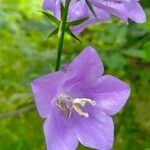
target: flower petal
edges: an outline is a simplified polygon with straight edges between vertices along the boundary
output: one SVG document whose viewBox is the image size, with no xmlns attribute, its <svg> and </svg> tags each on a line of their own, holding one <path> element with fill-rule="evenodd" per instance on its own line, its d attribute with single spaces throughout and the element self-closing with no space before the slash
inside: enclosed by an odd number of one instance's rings
<svg viewBox="0 0 150 150">
<path fill-rule="evenodd" d="M 55 73 L 51 73 L 40 78 L 33 81 L 31 84 L 32 89 L 34 97 L 35 97 L 35 101 L 37 106 L 38 111 L 42 118 L 43 117 L 47 117 L 51 110 L 51 104 L 53 99 L 57 92 L 57 89 L 61 81 L 62 81 L 64 77 L 64 73 L 62 72 L 53 72 Z"/>
<path fill-rule="evenodd" d="M 115 15 L 120 18 L 126 22 L 128 17 L 127 18 L 127 13 L 124 7 L 124 3 L 123 2 L 119 2 L 108 0 L 107 1 L 103 0 L 99 1 L 100 0 L 90 0 L 90 1 L 94 6 L 100 8 L 98 9 L 102 9 L 107 12 L 111 14 Z"/>
<path fill-rule="evenodd" d="M 96 7 L 94 7 L 95 12 L 97 16 L 97 18 L 95 18 L 95 17 L 90 11 L 90 16 L 89 14 L 90 18 L 88 20 L 81 24 L 73 27 L 71 28 L 72 32 L 76 35 L 82 32 L 86 27 L 86 26 L 94 24 L 105 21 L 110 19 L 110 16 L 107 12 L 100 9 Z"/>
<path fill-rule="evenodd" d="M 60 114 L 61 112 L 57 112 L 55 111 L 47 118 L 44 124 L 44 132 L 46 140 L 47 150 L 75 150 L 77 147 L 78 146 L 77 133 L 71 121 L 72 120 L 69 120 Z"/>
<path fill-rule="evenodd" d="M 55 7 L 55 0 L 44 0 L 43 5 L 42 3 L 42 8 L 46 10 L 49 10 L 54 11 Z"/>
<path fill-rule="evenodd" d="M 84 0 L 79 0 L 81 1 L 71 1 L 68 13 L 68 20 L 71 21 L 80 19 L 84 17 L 87 17 L 88 15 L 88 11 L 89 13 L 88 8 Z"/>
<path fill-rule="evenodd" d="M 94 82 L 99 77 L 103 74 L 103 65 L 101 60 L 98 54 L 95 50 L 95 49 L 90 46 L 89 46 L 82 51 L 80 55 L 75 58 L 68 66 L 66 70 L 66 79 L 63 85 L 64 86 L 63 89 L 67 88 L 65 87 L 69 88 L 75 84 L 80 81 L 84 82 L 88 82 L 89 84 Z"/>
<path fill-rule="evenodd" d="M 126 5 L 125 6 L 125 7 L 128 12 L 129 18 L 138 23 L 144 23 L 146 21 L 146 17 L 144 12 L 142 8 L 138 2 L 134 3 L 136 2 L 132 2 Z"/>
<path fill-rule="evenodd" d="M 124 82 L 110 75 L 105 75 L 96 80 L 95 83 L 93 85 L 82 81 L 78 82 L 73 86 L 70 89 L 68 93 L 74 98 L 88 98 L 92 100 L 96 101 L 96 106 L 97 110 L 101 112 L 102 111 L 108 114 L 109 115 L 113 115 L 120 111 L 120 110 L 125 104 L 130 94 L 130 87 Z"/>
<path fill-rule="evenodd" d="M 121 1 L 101 0 L 102 1 L 96 0 L 90 0 L 91 4 L 95 5 L 94 6 L 104 10 L 111 14 L 112 14 L 122 19 L 123 21 L 127 22 L 129 18 L 138 23 L 142 23 L 145 22 L 146 19 L 145 14 L 142 8 L 137 0 Z"/>
<path fill-rule="evenodd" d="M 68 21 L 72 21 L 80 19 L 87 16 L 88 14 L 88 8 L 86 4 L 85 5 L 85 1 L 81 0 L 83 1 L 71 1 L 70 6 L 69 4 L 68 17 Z M 44 5 L 42 6 L 47 6 L 47 5 L 49 6 L 48 8 L 52 11 L 57 19 L 58 19 L 62 18 L 59 16 L 61 16 L 60 5 L 61 1 L 64 5 L 65 4 L 65 0 L 56 0 L 52 2 L 51 1 L 52 4 L 51 8 L 52 6 L 53 10 L 52 8 L 51 10 L 49 5 L 50 5 L 50 1 L 49 4 L 48 1 L 49 1 L 51 0 L 48 0 L 47 1 L 47 3 L 42 4 Z M 47 7 L 44 7 L 45 10 Z"/>
<path fill-rule="evenodd" d="M 95 93 L 91 97 L 96 101 L 97 105 L 101 111 L 103 111 L 110 115 L 113 115 L 120 111 L 120 110 L 125 104 L 130 94 L 130 87 L 124 82 L 110 75 L 103 75 L 98 81 L 97 87 L 95 89 Z"/>
<path fill-rule="evenodd" d="M 88 147 L 94 148 L 95 149 L 106 150 L 110 150 L 112 148 L 114 136 L 114 126 L 113 121 L 111 117 L 106 115 L 102 113 L 101 114 L 97 114 L 97 118 L 91 118 L 91 117 L 81 120 L 79 126 L 79 132 L 78 139 L 81 143 L 82 144 Z"/>
</svg>

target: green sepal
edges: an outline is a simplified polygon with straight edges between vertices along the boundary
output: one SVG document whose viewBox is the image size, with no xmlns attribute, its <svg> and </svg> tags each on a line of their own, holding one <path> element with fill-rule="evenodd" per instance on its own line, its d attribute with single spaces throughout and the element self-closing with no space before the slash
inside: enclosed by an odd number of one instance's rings
<svg viewBox="0 0 150 150">
<path fill-rule="evenodd" d="M 66 31 L 69 35 L 79 42 L 81 43 L 81 41 L 77 36 L 73 34 L 71 30 L 68 28 Z"/>
<path fill-rule="evenodd" d="M 47 40 L 57 34 L 58 34 L 59 28 L 54 29 L 50 34 L 49 32 L 49 36 L 48 34 L 46 41 Z"/>
<path fill-rule="evenodd" d="M 65 8 L 62 2 L 62 0 L 60 4 L 61 16 L 61 21 L 63 18 L 64 10 Z"/>
<path fill-rule="evenodd" d="M 89 17 L 85 17 L 83 18 L 82 18 L 78 20 L 72 21 L 67 23 L 68 26 L 74 26 L 79 25 L 83 23 L 89 19 Z"/>
<path fill-rule="evenodd" d="M 88 6 L 90 10 L 93 14 L 95 17 L 96 19 L 97 17 L 97 16 L 95 12 L 93 7 L 88 0 L 85 0 L 87 5 L 88 5 Z"/>
<path fill-rule="evenodd" d="M 38 11 L 42 13 L 54 23 L 57 25 L 61 24 L 60 23 L 60 21 L 51 14 L 49 12 L 43 11 Z"/>
</svg>

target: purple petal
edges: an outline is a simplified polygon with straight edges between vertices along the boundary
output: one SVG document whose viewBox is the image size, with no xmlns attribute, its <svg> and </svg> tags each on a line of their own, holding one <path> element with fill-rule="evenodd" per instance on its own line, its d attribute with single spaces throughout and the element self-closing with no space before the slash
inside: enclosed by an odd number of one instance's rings
<svg viewBox="0 0 150 150">
<path fill-rule="evenodd" d="M 80 19 L 87 16 L 88 14 L 88 9 L 86 3 L 85 5 L 85 1 L 81 0 L 83 1 L 77 1 L 79 2 L 73 1 L 71 1 L 68 13 L 68 21 L 71 21 Z M 55 9 L 51 9 L 53 12 L 55 16 L 55 18 L 56 16 L 59 20 L 61 15 L 60 6 L 60 0 L 56 0 L 53 8 Z M 64 3 L 62 4 L 65 4 L 65 0 L 61 1 Z"/>
<path fill-rule="evenodd" d="M 90 96 L 97 102 L 97 106 L 100 110 L 105 112 L 110 115 L 113 115 L 120 111 L 120 110 L 125 104 L 130 94 L 130 87 L 124 82 L 112 76 L 108 75 L 103 75 L 98 81 L 97 88 L 95 89 L 95 93 L 93 93 L 93 96 Z"/>
<path fill-rule="evenodd" d="M 87 82 L 80 81 L 78 82 L 68 90 L 68 93 L 74 98 L 78 97 L 79 98 L 88 98 L 96 101 L 96 106 L 99 112 L 103 111 L 109 115 L 113 115 L 120 111 L 120 110 L 125 104 L 130 94 L 130 89 L 128 85 L 124 82 L 112 76 L 108 75 L 105 75 L 101 77 L 92 84 L 88 84 Z"/>
<path fill-rule="evenodd" d="M 105 21 L 110 19 L 110 16 L 107 12 L 95 7 L 94 8 L 95 12 L 97 16 L 97 18 L 95 18 L 95 17 L 90 11 L 90 16 L 89 14 L 90 18 L 88 20 L 81 24 L 77 26 L 72 27 L 71 29 L 73 33 L 77 35 L 78 34 L 82 32 L 86 27 L 86 26 L 94 24 Z"/>
<path fill-rule="evenodd" d="M 91 117 L 78 121 L 79 123 L 79 127 L 78 125 L 79 131 L 78 140 L 84 145 L 88 147 L 90 147 L 94 149 L 103 150 L 110 150 L 112 148 L 114 136 L 114 126 L 113 121 L 111 117 L 106 115 L 102 113 L 101 114 L 97 114 L 97 118 L 91 118 Z"/>
<path fill-rule="evenodd" d="M 57 92 L 57 89 L 59 85 L 60 84 L 64 77 L 64 73 L 62 72 L 53 72 L 55 73 L 51 73 L 40 78 L 36 80 L 34 80 L 31 84 L 32 89 L 38 111 L 42 118 L 43 117 L 47 117 L 49 114 L 51 110 L 51 106 L 53 99 Z"/>
<path fill-rule="evenodd" d="M 84 17 L 88 16 L 88 12 L 89 12 L 88 8 L 84 0 L 79 0 L 81 1 L 71 1 L 69 9 L 68 20 L 71 21 L 80 19 Z"/>
<path fill-rule="evenodd" d="M 90 46 L 86 48 L 80 53 L 80 55 L 75 58 L 68 66 L 67 70 L 66 71 L 66 82 L 69 87 L 68 83 L 69 84 L 72 85 L 77 83 L 79 81 L 85 81 L 89 83 L 92 83 L 94 81 L 103 74 L 103 65 L 101 60 L 98 54 L 95 50 L 95 49 Z"/>
<path fill-rule="evenodd" d="M 44 132 L 46 140 L 47 150 L 75 150 L 77 147 L 78 146 L 77 133 L 75 129 L 73 124 L 72 123 L 70 119 L 69 121 L 67 117 L 66 119 L 61 113 L 63 112 L 57 112 L 55 111 L 47 118 L 44 124 Z"/>
<path fill-rule="evenodd" d="M 131 3 L 126 5 L 125 7 L 129 14 L 128 13 L 129 17 L 129 18 L 138 23 L 144 23 L 146 21 L 146 17 L 144 12 L 142 8 L 138 2 L 137 3 L 133 2 L 131 2 Z"/>
<path fill-rule="evenodd" d="M 115 15 L 120 18 L 126 22 L 127 20 L 127 16 L 126 12 L 127 13 L 124 7 L 124 3 L 122 2 L 111 1 L 109 0 L 108 1 L 102 0 L 101 1 L 97 0 L 90 0 L 90 1 L 94 6 L 100 8 L 98 9 L 103 9 L 104 11 L 108 11 L 107 12 L 112 14 Z"/>
<path fill-rule="evenodd" d="M 140 5 L 137 0 L 124 1 L 120 1 L 102 0 L 101 1 L 97 0 L 90 0 L 91 4 L 95 5 L 94 6 L 104 10 L 111 14 L 112 14 L 120 18 L 124 21 L 127 22 L 129 18 L 138 23 L 143 23 L 146 19 L 144 18 L 146 18 L 144 13 Z"/>
<path fill-rule="evenodd" d="M 54 11 L 55 7 L 55 0 L 44 0 L 42 7 L 43 9 L 48 10 Z"/>
</svg>

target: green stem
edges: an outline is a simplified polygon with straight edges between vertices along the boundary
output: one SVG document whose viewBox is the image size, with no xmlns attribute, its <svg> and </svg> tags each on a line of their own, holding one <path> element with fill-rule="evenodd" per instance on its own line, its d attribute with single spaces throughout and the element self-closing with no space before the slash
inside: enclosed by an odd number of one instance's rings
<svg viewBox="0 0 150 150">
<path fill-rule="evenodd" d="M 59 37 L 58 50 L 57 55 L 56 66 L 55 70 L 58 71 L 60 67 L 61 58 L 63 46 L 64 41 L 64 37 L 66 29 L 66 25 L 67 21 L 68 12 L 70 1 L 71 0 L 66 0 L 65 6 L 63 14 L 62 22 L 60 26 L 60 37 L 59 35 L 60 39 Z"/>
</svg>

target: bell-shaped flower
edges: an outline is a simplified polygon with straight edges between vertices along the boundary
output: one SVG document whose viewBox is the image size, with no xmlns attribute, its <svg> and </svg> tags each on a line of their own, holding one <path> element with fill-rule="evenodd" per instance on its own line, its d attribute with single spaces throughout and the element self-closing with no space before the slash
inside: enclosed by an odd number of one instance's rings
<svg viewBox="0 0 150 150">
<path fill-rule="evenodd" d="M 63 70 L 51 73 L 34 80 L 31 84 L 38 112 L 42 118 L 45 118 L 44 129 L 45 138 L 46 140 L 47 150 L 75 150 L 77 147 L 79 142 L 84 145 L 91 148 L 101 150 L 109 150 L 112 148 L 114 137 L 114 125 L 112 117 L 114 115 L 124 106 L 130 94 L 130 89 L 128 85 L 124 82 L 110 75 L 103 75 L 104 68 L 101 60 L 95 49 L 89 46 L 82 51 L 80 55 L 75 58 L 71 63 L 63 66 Z"/>
<path fill-rule="evenodd" d="M 85 1 L 86 0 L 71 0 L 69 9 L 68 14 L 68 22 L 78 20 L 86 17 L 90 17 L 89 18 L 88 20 L 84 22 L 79 25 L 72 27 L 71 29 L 74 34 L 78 34 L 84 30 L 86 26 L 100 22 L 104 21 L 109 20 L 110 17 L 108 13 L 93 6 L 94 9 L 97 16 L 97 19 L 94 15 L 90 10 Z M 52 11 L 55 17 L 60 20 L 61 18 L 61 12 L 60 5 L 62 1 L 64 5 L 65 4 L 65 0 L 45 0 L 43 3 L 43 9 Z"/>
<path fill-rule="evenodd" d="M 137 23 L 142 23 L 146 21 L 146 17 L 144 12 L 142 8 L 139 3 L 139 0 L 89 0 L 90 3 L 94 6 L 107 12 L 108 13 L 116 16 L 123 20 L 123 21 L 128 22 L 128 19 L 130 19 Z"/>
<path fill-rule="evenodd" d="M 78 34 L 84 30 L 86 26 L 90 25 L 109 20 L 110 19 L 110 15 L 114 15 L 118 17 L 127 23 L 128 21 L 128 19 L 130 19 L 138 23 L 142 23 L 145 22 L 146 18 L 145 14 L 143 10 L 138 1 L 139 0 L 71 0 L 68 15 L 68 22 L 71 21 L 78 20 L 85 17 L 89 17 L 89 19 L 79 25 L 72 27 L 71 29 L 74 34 Z M 55 17 L 60 20 L 61 18 L 61 11 L 60 7 L 61 1 L 64 5 L 65 4 L 65 0 L 44 0 L 43 5 L 43 9 L 52 11 Z"/>
</svg>

